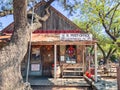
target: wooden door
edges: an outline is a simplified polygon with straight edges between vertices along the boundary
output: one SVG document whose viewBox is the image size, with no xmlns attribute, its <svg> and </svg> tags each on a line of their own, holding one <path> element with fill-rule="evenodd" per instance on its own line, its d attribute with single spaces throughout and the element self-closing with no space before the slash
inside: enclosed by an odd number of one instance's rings
<svg viewBox="0 0 120 90">
<path fill-rule="evenodd" d="M 51 73 L 52 65 L 54 62 L 54 46 L 52 45 L 44 45 L 44 47 L 43 45 L 41 49 L 42 53 L 41 51 L 42 55 L 42 75 L 46 77 L 50 77 L 52 74 Z"/>
</svg>

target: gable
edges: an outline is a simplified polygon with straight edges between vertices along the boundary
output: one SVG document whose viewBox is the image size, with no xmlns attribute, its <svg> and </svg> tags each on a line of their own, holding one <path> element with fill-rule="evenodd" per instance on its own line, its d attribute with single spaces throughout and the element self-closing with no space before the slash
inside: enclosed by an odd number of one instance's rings
<svg viewBox="0 0 120 90">
<path fill-rule="evenodd" d="M 78 31 L 79 29 L 79 32 L 85 32 L 83 31 L 75 24 L 62 14 L 53 7 L 51 5 L 49 9 L 50 15 L 50 16 L 47 21 L 43 22 L 42 23 L 42 27 L 35 31 L 49 31 L 47 30 L 51 31 L 49 30 L 56 31 L 68 31 L 66 30 L 70 31 L 74 31 L 77 30 Z M 41 10 L 42 10 L 45 3 L 46 2 L 41 2 L 35 5 L 35 13 L 36 13 L 41 16 Z M 14 23 L 11 23 L 9 26 L 2 30 L 2 32 L 12 33 L 11 32 L 13 31 L 13 27 Z"/>
</svg>

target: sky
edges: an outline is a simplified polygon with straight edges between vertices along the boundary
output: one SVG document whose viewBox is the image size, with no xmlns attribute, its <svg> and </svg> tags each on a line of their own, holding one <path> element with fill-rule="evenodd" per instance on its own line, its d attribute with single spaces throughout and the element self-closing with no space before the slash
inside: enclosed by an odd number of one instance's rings
<svg viewBox="0 0 120 90">
<path fill-rule="evenodd" d="M 13 22 L 13 15 L 6 15 L 8 16 L 0 17 L 0 30 L 2 30 L 3 29 L 11 23 Z"/>
<path fill-rule="evenodd" d="M 4 29 L 6 27 L 11 23 L 13 22 L 13 15 L 6 15 L 8 16 L 0 17 L 0 31 Z M 69 12 L 65 10 L 61 7 L 60 3 L 59 3 L 55 1 L 55 2 L 52 3 L 52 6 L 62 13 L 64 15 L 71 20 L 72 20 L 74 16 L 71 16 L 67 13 Z"/>
</svg>

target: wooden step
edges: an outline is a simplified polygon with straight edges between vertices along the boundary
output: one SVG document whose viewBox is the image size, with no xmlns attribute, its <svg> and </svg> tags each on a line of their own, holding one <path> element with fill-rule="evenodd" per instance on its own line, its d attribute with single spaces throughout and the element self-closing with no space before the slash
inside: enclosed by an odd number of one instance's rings
<svg viewBox="0 0 120 90">
<path fill-rule="evenodd" d="M 75 76 L 71 75 L 73 76 L 69 75 L 71 76 L 67 75 L 63 75 L 63 77 L 84 77 L 82 76 Z"/>
<path fill-rule="evenodd" d="M 63 72 L 84 72 L 81 70 L 63 70 Z"/>
<path fill-rule="evenodd" d="M 77 69 L 83 69 L 83 67 L 63 67 L 64 69 L 68 68 L 66 69 L 72 69 L 70 68 Z"/>
</svg>

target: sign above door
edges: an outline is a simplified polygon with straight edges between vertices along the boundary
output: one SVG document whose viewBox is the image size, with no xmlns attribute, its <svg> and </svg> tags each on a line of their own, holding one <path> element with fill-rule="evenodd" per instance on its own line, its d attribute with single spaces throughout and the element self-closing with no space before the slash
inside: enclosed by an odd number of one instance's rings
<svg viewBox="0 0 120 90">
<path fill-rule="evenodd" d="M 60 40 L 68 40 L 72 41 L 79 40 L 84 40 L 91 41 L 92 39 L 92 34 L 84 33 L 86 34 L 81 33 L 83 34 L 79 33 L 61 33 L 60 36 Z"/>
</svg>

